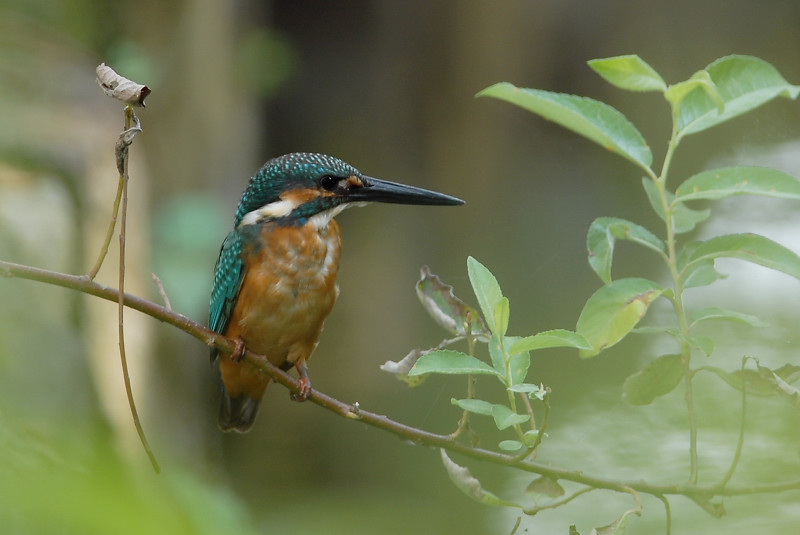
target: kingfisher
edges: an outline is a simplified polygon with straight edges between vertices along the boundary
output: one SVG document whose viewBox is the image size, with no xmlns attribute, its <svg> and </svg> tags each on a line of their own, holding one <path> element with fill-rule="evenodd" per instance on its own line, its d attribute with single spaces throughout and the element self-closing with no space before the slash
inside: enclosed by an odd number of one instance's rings
<svg viewBox="0 0 800 535">
<path fill-rule="evenodd" d="M 316 153 L 290 153 L 270 160 L 252 177 L 239 202 L 232 229 L 223 242 L 216 265 L 210 303 L 209 328 L 236 342 L 231 356 L 218 356 L 216 348 L 211 351 L 212 362 L 217 358 L 222 381 L 222 395 L 218 423 L 221 430 L 245 433 L 252 427 L 270 377 L 242 358 L 246 348 L 266 356 L 271 363 L 285 371 L 295 368 L 299 378 L 299 390 L 291 399 L 304 402 L 312 391 L 306 364 L 317 345 L 324 323 L 340 293 L 336 281 L 342 244 L 339 226 L 333 218 L 346 208 L 375 202 L 420 205 L 461 205 L 465 201 L 441 193 L 366 176 L 354 167 L 335 157 Z"/>
</svg>

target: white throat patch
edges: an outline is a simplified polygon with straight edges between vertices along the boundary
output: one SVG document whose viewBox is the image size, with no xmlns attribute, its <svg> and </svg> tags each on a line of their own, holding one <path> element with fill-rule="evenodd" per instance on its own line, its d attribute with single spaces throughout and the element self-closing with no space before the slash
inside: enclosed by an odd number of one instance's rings
<svg viewBox="0 0 800 535">
<path fill-rule="evenodd" d="M 254 225 L 264 220 L 278 218 L 288 216 L 292 211 L 298 207 L 295 200 L 290 199 L 272 202 L 248 213 L 242 218 L 239 227 L 250 225 Z"/>
</svg>

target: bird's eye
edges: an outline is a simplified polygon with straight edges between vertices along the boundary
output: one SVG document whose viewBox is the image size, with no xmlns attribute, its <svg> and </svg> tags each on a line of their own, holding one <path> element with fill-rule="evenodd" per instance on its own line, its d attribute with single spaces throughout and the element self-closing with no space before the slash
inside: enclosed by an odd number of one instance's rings
<svg viewBox="0 0 800 535">
<path fill-rule="evenodd" d="M 331 175 L 325 175 L 320 179 L 320 184 L 322 188 L 328 191 L 333 191 L 337 189 L 339 183 L 339 179 Z"/>
</svg>

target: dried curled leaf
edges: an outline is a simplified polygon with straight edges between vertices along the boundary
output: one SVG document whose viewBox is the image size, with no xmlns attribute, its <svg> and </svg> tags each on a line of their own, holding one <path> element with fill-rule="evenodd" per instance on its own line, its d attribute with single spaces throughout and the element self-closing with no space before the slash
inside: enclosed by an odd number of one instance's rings
<svg viewBox="0 0 800 535">
<path fill-rule="evenodd" d="M 395 375 L 397 379 L 402 381 L 411 387 L 415 387 L 421 384 L 428 376 L 426 375 L 409 376 L 408 373 L 416 363 L 419 358 L 431 350 L 424 351 L 419 349 L 414 349 L 401 360 L 397 362 L 389 360 L 379 367 L 381 370 Z"/>
<path fill-rule="evenodd" d="M 473 499 L 483 504 L 493 506 L 520 507 L 520 505 L 500 499 L 499 497 L 483 488 L 479 480 L 473 476 L 467 468 L 459 465 L 450 459 L 444 449 L 440 449 L 441 456 L 443 464 L 450 478 L 457 488 Z"/>
<path fill-rule="evenodd" d="M 489 333 L 477 311 L 467 305 L 460 299 L 454 295 L 452 286 L 446 284 L 426 266 L 422 266 L 420 273 L 420 278 L 416 286 L 417 295 L 422 305 L 434 320 L 441 326 L 453 334 L 461 336 L 465 335 L 465 326 L 470 324 L 472 336 L 488 336 Z"/>
<path fill-rule="evenodd" d="M 152 92 L 147 86 L 134 82 L 117 74 L 112 68 L 103 63 L 96 67 L 97 82 L 107 95 L 130 105 L 135 106 L 146 107 L 144 99 Z"/>
</svg>

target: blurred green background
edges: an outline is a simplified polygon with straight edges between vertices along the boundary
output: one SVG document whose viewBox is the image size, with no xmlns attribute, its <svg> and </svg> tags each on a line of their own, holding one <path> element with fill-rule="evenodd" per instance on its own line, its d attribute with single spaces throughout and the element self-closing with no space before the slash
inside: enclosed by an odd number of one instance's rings
<svg viewBox="0 0 800 535">
<path fill-rule="evenodd" d="M 198 1 L 0 0 L 0 258 L 73 273 L 87 272 L 101 242 L 117 183 L 112 148 L 122 125 L 121 105 L 105 97 L 94 82 L 94 67 L 102 61 L 154 90 L 139 114 L 144 131 L 131 148 L 127 289 L 159 301 L 150 273 L 160 276 L 176 310 L 205 323 L 214 261 L 248 177 L 269 157 L 297 150 L 338 155 L 370 175 L 447 192 L 468 201 L 459 209 L 374 206 L 341 215 L 345 246 L 340 273 L 341 294 L 311 365 L 314 386 L 327 394 L 434 432 L 451 432 L 460 416 L 448 400 L 463 393 L 461 381 L 435 378 L 413 391 L 377 368 L 386 360 L 399 360 L 412 348 L 433 346 L 443 337 L 418 305 L 413 286 L 424 263 L 470 299 L 465 258 L 472 254 L 493 271 L 511 302 L 511 333 L 525 335 L 552 328 L 573 328 L 584 301 L 600 285 L 585 260 L 585 231 L 596 216 L 620 216 L 659 229 L 647 206 L 635 168 L 588 142 L 506 104 L 472 96 L 496 81 L 596 97 L 620 109 L 641 129 L 660 161 L 669 131 L 668 107 L 658 95 L 620 93 L 591 72 L 586 60 L 636 52 L 673 83 L 729 53 L 753 54 L 774 64 L 789 82 L 800 83 L 800 5 L 796 0 L 703 2 L 459 1 Z M 201 342 L 129 310 L 125 318 L 132 379 L 146 432 L 165 474 L 153 476 L 134 434 L 118 368 L 115 305 L 36 283 L 3 278 L 0 282 L 0 523 L 6 533 L 439 533 L 510 533 L 517 514 L 478 506 L 450 485 L 436 451 L 416 447 L 308 404 L 290 403 L 285 389 L 271 386 L 254 430 L 248 435 L 222 435 L 216 428 L 218 380 Z M 680 390 L 645 410 L 620 403 L 620 382 L 660 349 L 636 337 L 585 363 L 566 350 L 537 355 L 529 379 L 554 388 L 551 437 L 538 459 L 600 475 L 681 482 L 687 470 L 685 419 Z M 678 178 L 719 162 L 768 164 L 800 176 L 798 103 L 780 101 L 682 144 L 673 171 Z M 720 292 L 696 295 L 757 314 L 774 325 L 759 332 L 721 331 L 717 364 L 735 370 L 745 352 L 775 363 L 795 360 L 798 281 L 759 269 L 732 276 Z M 783 476 L 797 469 L 797 415 L 780 402 L 754 402 L 741 482 Z M 800 520 L 797 494 L 729 500 L 727 518 L 714 520 L 687 501 L 675 500 L 675 532 L 746 533 L 765 526 L 786 532 Z M 712 482 L 728 465 L 737 426 L 739 396 L 711 379 L 700 381 L 701 471 Z M 609 522 L 631 505 L 626 498 L 595 492 L 585 501 L 523 521 L 520 533 L 565 533 L 574 522 L 582 532 Z M 792 204 L 723 205 L 729 216 L 698 233 L 760 226 L 797 251 Z M 654 258 L 623 247 L 614 275 L 663 276 Z M 491 467 L 471 466 L 495 492 L 512 495 L 530 482 Z M 663 507 L 651 498 L 630 532 L 651 533 L 663 527 Z M 99 280 L 110 285 L 116 280 L 116 239 Z"/>
</svg>

